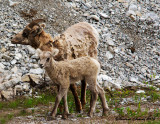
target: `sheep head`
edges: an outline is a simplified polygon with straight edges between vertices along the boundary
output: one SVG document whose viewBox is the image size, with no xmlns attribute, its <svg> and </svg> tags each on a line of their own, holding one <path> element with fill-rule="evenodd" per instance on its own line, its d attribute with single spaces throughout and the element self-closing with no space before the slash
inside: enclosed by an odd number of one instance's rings
<svg viewBox="0 0 160 124">
<path fill-rule="evenodd" d="M 50 65 L 51 59 L 53 59 L 53 57 L 55 57 L 59 52 L 59 50 L 57 49 L 52 50 L 52 52 L 48 51 L 41 51 L 39 48 L 37 51 L 40 58 L 40 67 L 43 68 L 51 66 Z"/>
<path fill-rule="evenodd" d="M 38 38 L 39 39 L 40 36 L 39 36 L 43 31 L 44 27 L 45 29 L 45 24 L 39 24 L 40 22 L 44 22 L 44 19 L 36 19 L 38 20 L 33 20 L 31 23 L 26 26 L 24 30 L 16 34 L 11 40 L 12 43 L 15 44 L 31 45 L 32 47 L 37 48 L 39 47 L 39 43 L 35 42 Z"/>
</svg>

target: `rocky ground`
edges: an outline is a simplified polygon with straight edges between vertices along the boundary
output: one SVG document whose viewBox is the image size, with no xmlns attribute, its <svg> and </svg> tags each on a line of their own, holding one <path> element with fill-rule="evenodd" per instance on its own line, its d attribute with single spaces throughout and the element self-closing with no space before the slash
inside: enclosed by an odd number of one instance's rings
<svg viewBox="0 0 160 124">
<path fill-rule="evenodd" d="M 160 9 L 160 0 L 148 0 L 144 1 L 138 0 L 53 0 L 12 0 L 14 1 L 6 0 L 0 0 L 0 66 L 0 82 L 1 100 L 4 97 L 8 99 L 18 94 L 18 92 L 24 91 L 30 95 L 33 93 L 29 83 L 30 81 L 29 75 L 34 82 L 39 83 L 43 76 L 43 70 L 38 67 L 38 57 L 35 53 L 35 50 L 29 46 L 17 45 L 11 44 L 10 39 L 13 35 L 20 31 L 33 19 L 40 18 L 45 18 L 47 27 L 46 27 L 45 31 L 50 33 L 53 36 L 64 31 L 67 27 L 80 21 L 86 21 L 92 24 L 98 31 L 100 35 L 100 40 L 98 49 L 100 62 L 104 71 L 100 77 L 99 75 L 99 81 L 103 86 L 108 87 L 118 88 L 118 89 L 131 86 L 139 86 L 148 87 L 152 84 L 155 89 L 159 92 L 160 80 Z"/>
</svg>

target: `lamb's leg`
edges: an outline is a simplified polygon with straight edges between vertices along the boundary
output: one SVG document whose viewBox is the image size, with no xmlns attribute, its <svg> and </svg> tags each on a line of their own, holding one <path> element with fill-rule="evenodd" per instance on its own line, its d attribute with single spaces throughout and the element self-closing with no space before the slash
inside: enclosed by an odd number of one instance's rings
<svg viewBox="0 0 160 124">
<path fill-rule="evenodd" d="M 71 84 L 70 87 L 71 90 L 73 95 L 74 95 L 75 102 L 76 106 L 76 110 L 79 112 L 81 112 L 82 108 L 81 102 L 80 101 L 78 97 L 78 93 L 76 91 L 77 89 L 75 84 Z"/>
<path fill-rule="evenodd" d="M 95 110 L 97 98 L 98 98 L 98 94 L 96 90 L 97 89 L 91 89 L 91 95 L 90 106 L 90 110 L 88 114 L 91 118 L 92 117 Z"/>
<path fill-rule="evenodd" d="M 66 93 L 63 98 L 64 106 L 64 112 L 65 114 L 69 114 L 68 106 L 67 99 L 67 93 Z"/>
<path fill-rule="evenodd" d="M 69 114 L 68 106 L 67 99 L 67 93 L 66 93 L 63 98 L 64 106 L 64 112 L 62 117 L 63 119 L 67 119 Z"/>
<path fill-rule="evenodd" d="M 86 103 L 86 89 L 87 85 L 84 79 L 83 81 L 82 79 L 81 84 L 81 100 L 82 108 L 84 108 Z"/>
<path fill-rule="evenodd" d="M 56 116 L 58 106 L 62 98 L 67 92 L 67 88 L 61 88 L 60 86 L 59 90 L 58 95 L 57 93 L 55 104 L 53 109 L 51 113 L 51 115 L 54 119 L 55 118 L 55 114 Z"/>
<path fill-rule="evenodd" d="M 100 99 L 102 103 L 103 111 L 103 115 L 105 115 L 106 116 L 109 110 L 108 106 L 106 101 L 105 94 L 104 90 L 98 85 L 97 86 L 98 92 Z"/>
</svg>

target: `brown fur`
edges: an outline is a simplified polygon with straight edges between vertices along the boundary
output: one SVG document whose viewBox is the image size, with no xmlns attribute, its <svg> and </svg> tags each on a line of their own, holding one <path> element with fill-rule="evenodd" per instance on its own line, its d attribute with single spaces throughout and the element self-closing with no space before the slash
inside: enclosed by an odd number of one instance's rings
<svg viewBox="0 0 160 124">
<path fill-rule="evenodd" d="M 35 20 L 28 25 L 26 27 L 23 31 L 17 34 L 11 41 L 12 43 L 17 44 L 30 45 L 36 49 L 39 48 L 43 51 L 51 51 L 55 49 L 58 49 L 59 51 L 58 55 L 57 55 L 53 58 L 57 61 L 65 60 L 65 59 L 69 60 L 77 58 L 84 56 L 89 56 L 94 58 L 97 59 L 97 49 L 99 38 L 99 36 L 97 32 L 89 23 L 85 22 L 81 22 L 71 26 L 62 34 L 52 38 L 50 34 L 47 33 L 42 29 L 46 26 L 43 24 L 38 24 L 38 22 L 44 21 L 39 19 L 40 20 Z M 81 89 L 82 89 L 81 93 L 81 97 L 82 107 L 77 95 L 76 88 L 75 84 L 71 85 L 71 89 L 74 96 L 76 105 L 76 110 L 81 111 L 84 106 L 86 102 L 85 98 L 86 90 L 86 85 L 85 81 L 82 81 Z"/>
<path fill-rule="evenodd" d="M 43 29 L 44 28 L 44 24 L 39 25 L 35 25 L 31 28 L 28 24 L 26 27 L 23 31 L 19 33 L 10 41 L 15 44 L 19 44 L 30 45 L 36 49 L 39 48 L 44 51 L 52 51 L 53 47 L 49 45 L 49 43 L 53 43 L 54 47 L 60 49 L 60 51 L 63 51 L 62 56 L 65 56 L 64 59 L 71 59 L 78 58 L 82 56 L 89 56 L 95 58 L 97 58 L 97 49 L 99 37 L 97 31 L 89 24 L 85 22 L 81 22 L 79 23 L 74 25 L 69 28 L 61 35 L 52 38 L 50 34 L 46 33 Z M 33 36 L 33 33 L 37 32 L 38 29 L 41 30 L 40 34 L 35 35 L 35 33 Z M 24 38 L 23 33 L 27 34 L 27 37 L 25 37 Z M 66 53 L 66 57 L 65 55 Z"/>
<path fill-rule="evenodd" d="M 94 59 L 90 57 L 81 57 L 73 60 L 69 60 L 63 61 L 58 62 L 53 59 L 53 55 L 54 57 L 60 51 L 56 50 L 52 50 L 53 53 L 46 51 L 40 53 L 40 61 L 41 67 L 44 67 L 48 75 L 52 81 L 52 82 L 57 84 L 60 88 L 60 89 L 57 95 L 55 105 L 52 111 L 52 114 L 51 114 L 53 118 L 55 117 L 57 112 L 57 108 L 60 102 L 62 97 L 64 97 L 63 98 L 67 96 L 67 92 L 70 85 L 71 84 L 73 84 L 80 80 L 85 79 L 85 80 L 88 84 L 92 95 L 90 106 L 89 116 L 93 117 L 93 113 L 95 110 L 96 101 L 99 94 L 102 103 L 103 109 L 103 114 L 105 114 L 106 115 L 108 110 L 108 106 L 106 102 L 105 95 L 103 89 L 101 88 L 100 87 L 97 82 L 97 77 L 100 70 L 100 65 L 97 60 Z M 67 97 L 64 102 L 65 106 L 64 113 L 69 114 L 67 102 Z"/>
</svg>

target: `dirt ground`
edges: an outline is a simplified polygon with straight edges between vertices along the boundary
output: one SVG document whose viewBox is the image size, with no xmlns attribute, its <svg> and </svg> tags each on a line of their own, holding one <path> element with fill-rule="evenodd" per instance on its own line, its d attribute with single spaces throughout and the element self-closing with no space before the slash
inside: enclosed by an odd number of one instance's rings
<svg viewBox="0 0 160 124">
<path fill-rule="evenodd" d="M 65 119 L 57 118 L 56 120 L 48 121 L 45 119 L 45 117 L 25 116 L 27 117 L 17 117 L 8 122 L 8 124 L 129 124 L 127 123 L 136 124 L 145 122 L 145 120 L 137 120 L 133 121 L 129 120 L 117 120 L 111 115 L 107 116 L 109 117 L 92 117 L 94 118 L 85 117 L 71 118 Z"/>
</svg>

